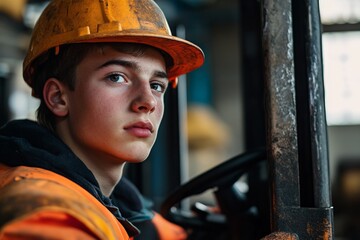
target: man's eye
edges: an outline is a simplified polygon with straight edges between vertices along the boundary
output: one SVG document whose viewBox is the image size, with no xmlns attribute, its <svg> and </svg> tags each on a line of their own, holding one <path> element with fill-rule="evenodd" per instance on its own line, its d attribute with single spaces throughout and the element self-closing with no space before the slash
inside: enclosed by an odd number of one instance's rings
<svg viewBox="0 0 360 240">
<path fill-rule="evenodd" d="M 112 74 L 108 76 L 107 75 L 107 79 L 108 79 L 113 82 L 116 83 L 122 83 L 126 81 L 124 77 L 125 76 L 123 76 L 120 74 Z"/>
<path fill-rule="evenodd" d="M 166 88 L 166 85 L 161 83 L 152 83 L 151 86 L 152 89 L 154 90 L 162 93 L 165 92 Z"/>
</svg>

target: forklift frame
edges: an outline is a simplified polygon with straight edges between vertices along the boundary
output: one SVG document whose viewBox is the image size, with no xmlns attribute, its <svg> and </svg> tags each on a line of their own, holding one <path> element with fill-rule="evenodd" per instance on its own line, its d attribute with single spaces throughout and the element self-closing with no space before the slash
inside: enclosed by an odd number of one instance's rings
<svg viewBox="0 0 360 240">
<path fill-rule="evenodd" d="M 267 150 L 271 191 L 271 232 L 285 232 L 284 239 L 333 239 L 333 209 L 331 205 L 328 155 L 327 142 L 327 129 L 325 113 L 321 39 L 321 24 L 319 11 L 318 0 L 305 0 L 301 1 L 289 0 L 263 0 L 262 5 L 262 38 L 264 62 L 265 84 L 265 95 Z M 270 235 L 264 239 L 271 239 Z"/>
</svg>

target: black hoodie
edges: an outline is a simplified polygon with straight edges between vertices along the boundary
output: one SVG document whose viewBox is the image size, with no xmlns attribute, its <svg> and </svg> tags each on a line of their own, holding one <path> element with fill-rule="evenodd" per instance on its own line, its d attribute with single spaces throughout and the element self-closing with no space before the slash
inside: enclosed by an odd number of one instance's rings
<svg viewBox="0 0 360 240">
<path fill-rule="evenodd" d="M 13 167 L 20 166 L 36 167 L 48 170 L 54 172 L 67 178 L 78 184 L 90 193 L 112 212 L 127 230 L 129 235 L 133 236 L 138 234 L 138 230 L 130 222 L 135 224 L 148 221 L 153 217 L 152 212 L 144 206 L 144 199 L 134 185 L 124 178 L 119 182 L 111 196 L 107 197 L 102 194 L 98 183 L 91 171 L 86 166 L 71 150 L 63 141 L 51 132 L 34 121 L 26 120 L 13 120 L 0 129 L 0 163 Z"/>
</svg>

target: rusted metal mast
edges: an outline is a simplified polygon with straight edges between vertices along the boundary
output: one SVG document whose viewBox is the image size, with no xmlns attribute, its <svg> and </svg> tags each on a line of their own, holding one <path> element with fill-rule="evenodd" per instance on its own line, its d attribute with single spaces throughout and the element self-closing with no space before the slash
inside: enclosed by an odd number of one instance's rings
<svg viewBox="0 0 360 240">
<path fill-rule="evenodd" d="M 262 0 L 262 25 L 265 79 L 265 94 L 267 127 L 267 143 L 271 191 L 271 230 L 273 234 L 264 238 L 272 240 L 275 234 L 279 239 L 333 239 L 333 210 L 331 204 L 326 121 L 325 114 L 322 66 L 321 39 L 321 25 L 319 13 L 318 0 Z"/>
</svg>

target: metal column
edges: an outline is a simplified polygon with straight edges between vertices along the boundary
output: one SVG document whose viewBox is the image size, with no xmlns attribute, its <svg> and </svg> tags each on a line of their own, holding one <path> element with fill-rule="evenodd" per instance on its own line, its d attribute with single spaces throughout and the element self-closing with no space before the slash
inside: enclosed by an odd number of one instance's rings
<svg viewBox="0 0 360 240">
<path fill-rule="evenodd" d="M 321 46 L 321 26 L 318 5 L 318 0 L 263 0 L 262 4 L 263 18 L 262 24 L 265 77 L 265 90 L 267 129 L 267 145 L 269 161 L 271 188 L 271 232 L 284 232 L 283 238 L 276 239 L 333 239 L 333 212 L 331 204 L 328 162 L 327 136 L 323 88 Z M 269 235 L 266 239 L 272 239 Z"/>
</svg>

